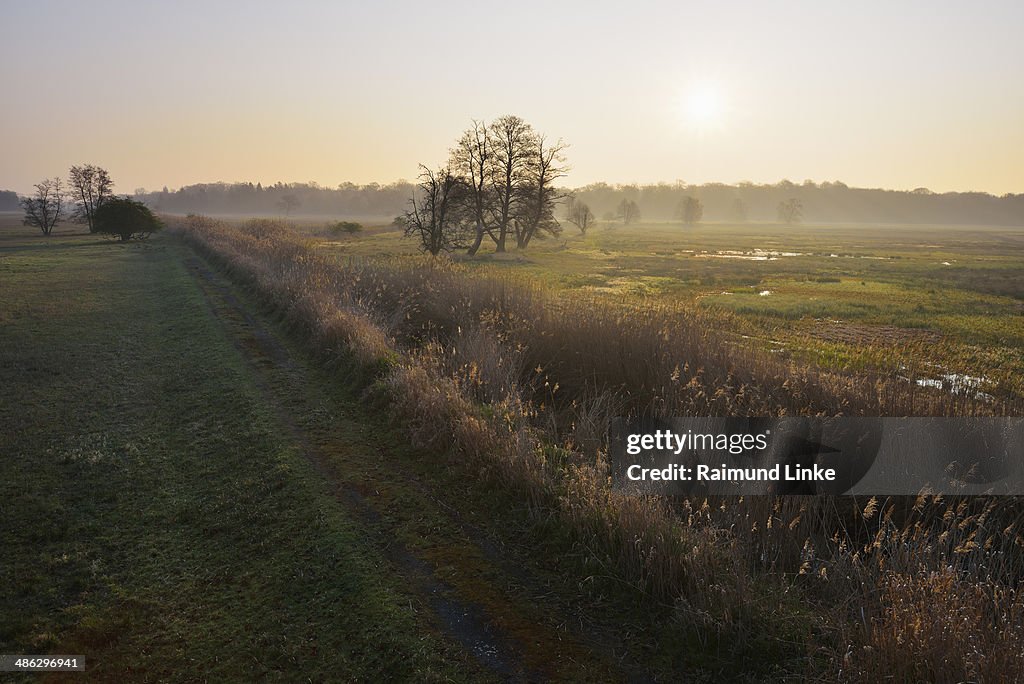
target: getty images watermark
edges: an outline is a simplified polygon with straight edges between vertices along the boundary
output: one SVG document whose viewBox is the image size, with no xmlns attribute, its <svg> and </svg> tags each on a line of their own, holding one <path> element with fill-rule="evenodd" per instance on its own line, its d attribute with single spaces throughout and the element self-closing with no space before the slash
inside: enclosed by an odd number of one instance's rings
<svg viewBox="0 0 1024 684">
<path fill-rule="evenodd" d="M 632 420 L 616 418 L 610 431 L 613 486 L 622 491 L 671 495 L 746 494 L 918 495 L 923 494 L 1024 495 L 1024 418 L 684 418 Z"/>
</svg>

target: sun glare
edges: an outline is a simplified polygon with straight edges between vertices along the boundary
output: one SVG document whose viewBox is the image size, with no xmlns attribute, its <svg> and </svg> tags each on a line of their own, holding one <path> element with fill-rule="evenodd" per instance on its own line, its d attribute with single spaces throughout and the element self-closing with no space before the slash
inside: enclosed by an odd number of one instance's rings
<svg viewBox="0 0 1024 684">
<path fill-rule="evenodd" d="M 698 86 L 694 86 L 681 93 L 677 101 L 678 115 L 682 124 L 696 133 L 706 133 L 721 127 L 724 122 L 726 108 L 724 100 L 719 89 L 711 85 L 703 84 Z"/>
<path fill-rule="evenodd" d="M 686 111 L 692 124 L 704 126 L 718 122 L 723 112 L 722 101 L 717 91 L 711 88 L 704 87 L 689 94 L 686 100 Z"/>
</svg>

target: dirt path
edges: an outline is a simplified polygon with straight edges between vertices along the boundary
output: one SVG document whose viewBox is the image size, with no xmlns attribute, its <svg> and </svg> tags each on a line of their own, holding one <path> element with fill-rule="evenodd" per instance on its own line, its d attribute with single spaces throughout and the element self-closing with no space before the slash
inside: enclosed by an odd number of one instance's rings
<svg viewBox="0 0 1024 684">
<path fill-rule="evenodd" d="M 292 438 L 333 489 L 336 496 L 366 528 L 366 534 L 392 566 L 383 570 L 397 574 L 408 588 L 416 611 L 425 611 L 433 625 L 500 680 L 511 681 L 585 680 L 596 681 L 644 680 L 604 653 L 604 640 L 569 627 L 572 618 L 551 613 L 538 598 L 547 591 L 542 582 L 533 581 L 512 558 L 432 491 L 428 464 L 412 450 L 401 445 L 364 406 L 332 387 L 327 376 L 285 337 L 219 274 L 199 256 L 189 255 L 186 266 L 195 275 L 211 309 L 223 323 L 232 342 L 249 363 L 261 391 Z"/>
</svg>

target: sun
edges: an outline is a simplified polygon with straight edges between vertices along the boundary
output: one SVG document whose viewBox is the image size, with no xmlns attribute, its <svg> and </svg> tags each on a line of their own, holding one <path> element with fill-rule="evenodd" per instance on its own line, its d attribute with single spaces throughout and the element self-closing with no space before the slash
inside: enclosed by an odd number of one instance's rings
<svg viewBox="0 0 1024 684">
<path fill-rule="evenodd" d="M 677 99 L 677 114 L 681 123 L 692 131 L 700 134 L 707 133 L 721 128 L 724 124 L 727 112 L 727 106 L 721 90 L 713 84 L 699 84 L 690 87 L 680 93 Z"/>
<path fill-rule="evenodd" d="M 716 90 L 706 87 L 697 90 L 689 94 L 686 100 L 686 111 L 692 123 L 700 125 L 708 125 L 719 121 L 723 112 L 722 99 Z"/>
</svg>

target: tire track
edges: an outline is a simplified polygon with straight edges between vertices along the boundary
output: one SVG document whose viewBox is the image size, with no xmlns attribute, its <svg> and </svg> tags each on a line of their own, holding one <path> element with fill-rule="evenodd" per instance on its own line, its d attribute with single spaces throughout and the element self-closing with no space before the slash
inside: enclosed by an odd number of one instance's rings
<svg viewBox="0 0 1024 684">
<path fill-rule="evenodd" d="M 271 375 L 281 372 L 302 375 L 304 371 L 280 340 L 254 317 L 233 293 L 231 287 L 195 254 L 186 258 L 186 267 L 195 277 L 212 311 L 223 323 L 231 341 L 252 369 L 257 386 L 281 423 L 309 461 L 331 486 L 336 497 L 367 530 L 384 557 L 407 588 L 430 613 L 432 623 L 444 634 L 457 643 L 481 666 L 501 680 L 513 682 L 548 681 L 555 673 L 524 667 L 524 644 L 502 630 L 500 624 L 484 605 L 462 598 L 449 583 L 439 577 L 430 563 L 418 557 L 402 542 L 384 534 L 381 514 L 359 488 L 345 481 L 330 462 L 329 455 L 295 420 L 297 406 L 289 406 L 283 399 Z"/>
</svg>

